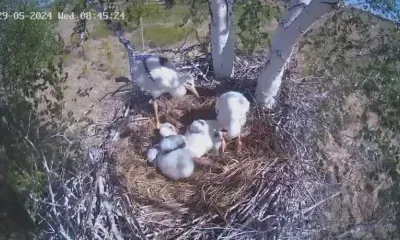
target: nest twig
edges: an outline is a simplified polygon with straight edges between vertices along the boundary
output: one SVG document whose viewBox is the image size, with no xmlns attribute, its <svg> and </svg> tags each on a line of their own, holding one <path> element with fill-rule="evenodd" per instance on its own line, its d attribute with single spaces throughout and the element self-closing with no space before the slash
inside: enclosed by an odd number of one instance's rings
<svg viewBox="0 0 400 240">
<path fill-rule="evenodd" d="M 87 157 L 87 164 L 81 165 L 74 175 L 65 178 L 58 175 L 59 169 L 51 169 L 46 159 L 43 157 L 43 164 L 46 171 L 48 186 L 47 185 L 48 195 L 43 201 L 36 196 L 31 196 L 33 200 L 42 202 L 39 212 L 42 239 L 146 239 L 139 224 L 132 214 L 134 208 L 130 201 L 121 191 L 120 186 L 116 186 L 112 179 L 112 176 L 109 165 L 110 156 L 106 149 L 106 143 L 103 147 L 89 149 Z"/>
</svg>

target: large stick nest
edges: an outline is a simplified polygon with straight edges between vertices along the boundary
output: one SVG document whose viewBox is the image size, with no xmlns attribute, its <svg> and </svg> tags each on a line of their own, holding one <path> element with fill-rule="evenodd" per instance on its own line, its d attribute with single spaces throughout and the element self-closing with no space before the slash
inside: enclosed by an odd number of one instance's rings
<svg viewBox="0 0 400 240">
<path fill-rule="evenodd" d="M 130 105 L 133 110 L 120 126 L 120 139 L 113 144 L 118 172 L 122 176 L 129 195 L 138 210 L 136 218 L 142 225 L 147 238 L 178 239 L 213 239 L 217 237 L 276 239 L 292 220 L 289 218 L 301 218 L 299 212 L 302 206 L 310 205 L 311 201 L 303 197 L 293 200 L 295 186 L 302 173 L 295 168 L 304 168 L 294 162 L 306 158 L 312 154 L 311 147 L 307 145 L 307 136 L 311 136 L 312 132 L 304 133 L 306 127 L 316 129 L 312 122 L 316 120 L 316 102 L 320 101 L 320 96 L 311 84 L 302 89 L 292 82 L 286 82 L 279 101 L 278 112 L 266 113 L 253 105 L 243 135 L 244 149 L 239 153 L 234 152 L 234 142 L 228 145 L 228 153 L 221 157 L 209 156 L 213 161 L 223 165 L 223 170 L 206 167 L 197 167 L 193 176 L 188 180 L 176 182 L 168 180 L 155 169 L 147 165 L 144 158 L 145 152 L 153 142 L 157 140 L 154 122 L 151 109 L 147 98 L 138 91 L 133 92 Z M 185 131 L 186 126 L 196 119 L 215 119 L 214 106 L 216 98 L 221 94 L 230 90 L 242 92 L 253 103 L 256 77 L 261 69 L 261 62 L 255 58 L 242 58 L 236 59 L 236 79 L 217 82 L 211 77 L 204 78 L 206 71 L 198 79 L 198 89 L 202 97 L 200 101 L 191 95 L 178 99 L 161 98 L 159 102 L 162 119 L 178 126 L 181 132 Z"/>
<path fill-rule="evenodd" d="M 180 99 L 161 98 L 159 102 L 163 120 L 177 125 L 182 132 L 194 119 L 215 119 L 214 102 L 221 93 L 231 90 L 242 92 L 253 104 L 244 130 L 243 151 L 239 153 L 234 152 L 234 143 L 228 145 L 228 153 L 221 157 L 208 156 L 214 161 L 220 164 L 224 168 L 197 167 L 193 176 L 188 180 L 176 182 L 168 180 L 155 169 L 147 165 L 144 158 L 145 153 L 156 137 L 153 115 L 148 101 L 149 97 L 134 87 L 125 106 L 121 106 L 114 119 L 104 133 L 105 142 L 96 151 L 97 155 L 90 154 L 90 161 L 81 169 L 92 174 L 83 174 L 50 186 L 51 192 L 44 212 L 47 216 L 46 227 L 54 240 L 59 236 L 86 239 L 248 239 L 275 239 L 285 237 L 308 237 L 313 234 L 309 229 L 314 229 L 319 224 L 314 209 L 318 207 L 320 199 L 314 199 L 314 193 L 307 190 L 309 185 L 320 180 L 314 166 L 313 133 L 320 131 L 317 115 L 317 106 L 329 96 L 318 93 L 318 82 L 297 83 L 290 80 L 290 75 L 284 83 L 276 111 L 267 113 L 254 106 L 253 98 L 257 75 L 261 69 L 262 63 L 256 58 L 240 57 L 235 64 L 235 80 L 217 81 L 203 71 L 198 80 L 198 89 L 202 98 L 199 100 L 190 95 Z M 331 193 L 327 191 L 321 194 L 321 199 Z M 61 201 L 67 201 L 68 209 Z M 49 178 L 53 175 L 49 169 Z"/>
</svg>

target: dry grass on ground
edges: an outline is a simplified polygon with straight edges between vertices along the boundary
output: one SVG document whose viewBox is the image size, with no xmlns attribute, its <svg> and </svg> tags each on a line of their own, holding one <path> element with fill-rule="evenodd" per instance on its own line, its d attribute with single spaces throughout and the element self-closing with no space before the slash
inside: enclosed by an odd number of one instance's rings
<svg viewBox="0 0 400 240">
<path fill-rule="evenodd" d="M 223 170 L 209 167 L 197 166 L 194 174 L 187 180 L 176 182 L 169 180 L 159 173 L 155 168 L 148 166 L 145 160 L 145 153 L 152 143 L 156 132 L 153 119 L 147 120 L 141 124 L 127 124 L 121 134 L 121 140 L 114 144 L 117 155 L 119 173 L 125 176 L 131 198 L 142 205 L 151 205 L 161 211 L 182 214 L 189 213 L 194 214 L 217 213 L 222 219 L 227 211 L 236 204 L 241 202 L 260 179 L 260 171 L 265 169 L 276 157 L 273 144 L 266 139 L 272 129 L 268 124 L 258 118 L 256 109 L 252 109 L 247 123 L 244 130 L 243 148 L 240 153 L 235 153 L 235 142 L 228 143 L 228 152 L 223 156 L 219 157 L 212 155 L 207 156 L 223 166 Z M 178 126 L 183 134 L 186 126 L 196 119 L 215 119 L 214 106 L 217 94 L 214 92 L 197 100 L 192 94 L 180 99 L 169 100 L 164 97 L 159 103 L 163 119 Z M 169 105 L 169 110 L 165 111 Z"/>
</svg>

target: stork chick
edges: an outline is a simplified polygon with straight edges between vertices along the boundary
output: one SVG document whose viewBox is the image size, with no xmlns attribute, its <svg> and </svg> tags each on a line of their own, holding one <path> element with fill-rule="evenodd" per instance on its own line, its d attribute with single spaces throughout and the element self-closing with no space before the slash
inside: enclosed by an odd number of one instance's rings
<svg viewBox="0 0 400 240">
<path fill-rule="evenodd" d="M 178 135 L 176 130 L 173 125 L 168 123 L 160 124 L 160 133 L 163 138 L 159 144 L 157 144 L 148 150 L 147 155 L 147 161 L 160 170 L 164 175 L 173 180 L 178 180 L 182 179 L 187 178 L 193 174 L 194 168 L 194 163 L 191 157 L 189 152 L 185 148 L 185 139 L 183 135 Z"/>
<path fill-rule="evenodd" d="M 152 99 L 149 103 L 152 103 L 155 114 L 157 130 L 160 126 L 158 111 L 158 106 L 156 99 L 164 93 L 168 93 L 173 97 L 182 97 L 186 95 L 187 89 L 197 96 L 195 97 L 200 97 L 194 85 L 194 78 L 188 74 L 183 75 L 179 73 L 170 61 L 166 58 L 160 56 L 147 55 L 137 56 L 133 64 L 131 75 L 131 79 L 133 79 L 137 82 L 138 86 L 151 93 Z"/>
<path fill-rule="evenodd" d="M 218 154 L 221 147 L 223 143 L 223 138 L 222 133 L 220 130 L 220 126 L 217 120 L 204 120 L 200 119 L 194 121 L 189 127 L 185 135 L 186 143 L 186 147 L 185 147 L 193 158 L 200 159 L 204 161 L 206 159 L 202 159 L 202 156 L 208 152 L 213 149 Z M 208 162 L 207 164 L 212 164 Z"/>
<path fill-rule="evenodd" d="M 233 91 L 229 91 L 221 95 L 216 101 L 215 108 L 217 116 L 217 119 L 223 130 L 226 130 L 226 134 L 224 131 L 224 137 L 229 137 L 230 139 L 237 138 L 237 151 L 240 151 L 242 146 L 241 137 L 241 130 L 246 122 L 247 118 L 247 114 L 250 109 L 250 103 L 241 93 Z M 224 152 L 226 144 L 224 138 L 222 145 L 222 152 Z"/>
</svg>

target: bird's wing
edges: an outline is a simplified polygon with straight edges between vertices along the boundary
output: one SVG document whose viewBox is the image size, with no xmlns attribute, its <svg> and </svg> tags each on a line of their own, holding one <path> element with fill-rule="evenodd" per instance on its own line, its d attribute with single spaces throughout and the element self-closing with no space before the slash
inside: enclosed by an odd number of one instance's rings
<svg viewBox="0 0 400 240">
<path fill-rule="evenodd" d="M 139 55 L 135 55 L 135 62 L 137 60 L 142 61 L 149 57 L 150 57 L 154 56 L 150 54 L 137 54 Z"/>
<path fill-rule="evenodd" d="M 171 135 L 166 137 L 165 137 L 161 140 L 160 145 L 161 152 L 164 154 L 164 153 L 168 153 L 180 148 L 184 148 L 186 145 L 185 138 L 181 135 Z"/>
<path fill-rule="evenodd" d="M 158 162 L 158 166 L 161 172 L 168 177 L 174 180 L 177 180 L 188 177 L 193 173 L 194 168 L 194 164 L 188 152 L 182 149 L 178 149 L 160 157 L 160 159 Z"/>
<path fill-rule="evenodd" d="M 179 76 L 177 71 L 170 61 L 166 61 L 161 58 L 157 56 L 154 56 L 146 58 L 146 66 L 148 71 L 159 86 L 165 89 L 173 89 L 178 87 L 182 84 L 179 81 Z"/>
</svg>

